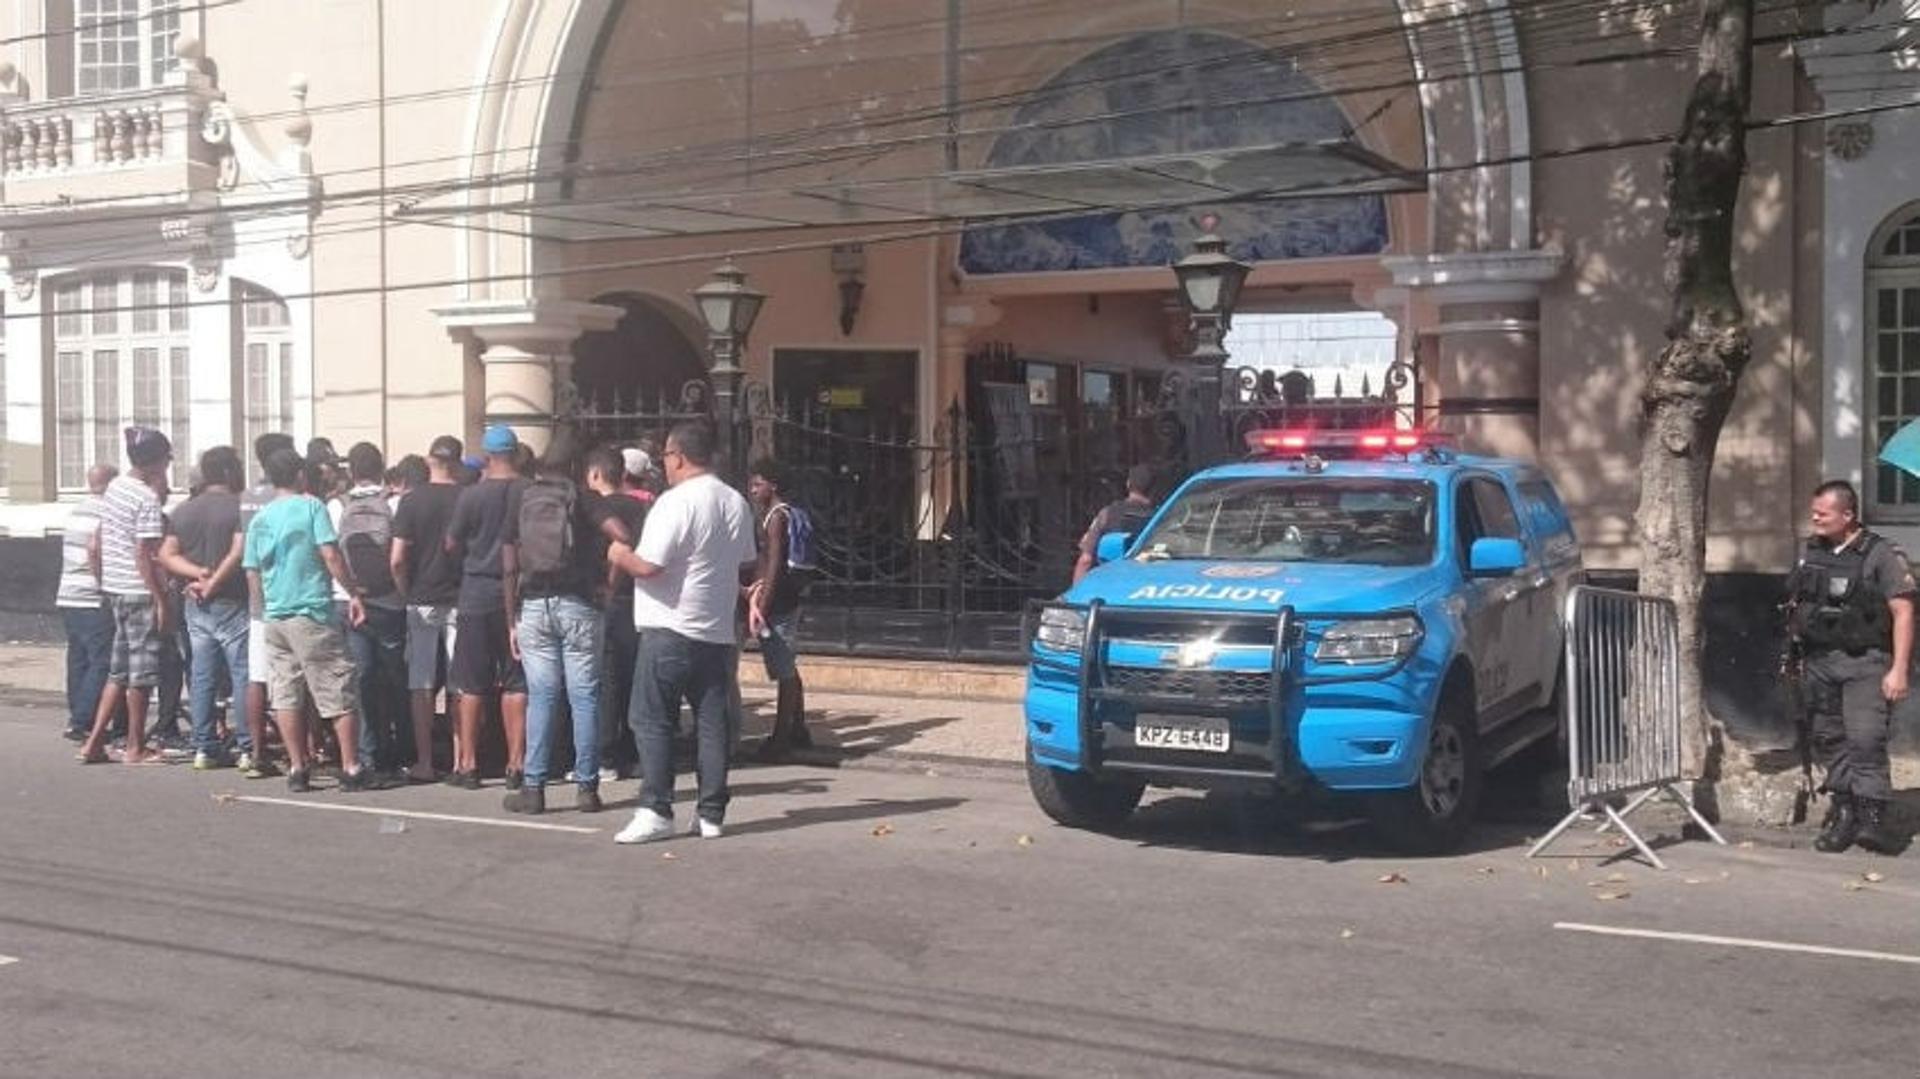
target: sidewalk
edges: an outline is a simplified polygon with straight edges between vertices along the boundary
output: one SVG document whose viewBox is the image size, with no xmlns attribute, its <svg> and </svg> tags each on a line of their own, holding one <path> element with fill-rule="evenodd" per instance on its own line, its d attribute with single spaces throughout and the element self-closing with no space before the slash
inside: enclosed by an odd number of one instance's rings
<svg viewBox="0 0 1920 1079">
<path fill-rule="evenodd" d="M 810 686 L 806 702 L 817 747 L 800 758 L 821 763 L 869 762 L 879 765 L 928 767 L 943 764 L 1004 769 L 1019 765 L 1023 758 L 1021 705 L 1017 695 L 1025 674 L 1018 669 L 880 660 L 860 661 L 821 657 L 802 657 L 802 671 Z M 64 700 L 64 648 L 52 645 L 11 641 L 0 644 L 0 701 L 53 705 Z M 750 741 L 770 730 L 775 693 L 755 655 L 743 657 L 740 682 L 747 709 L 745 736 Z"/>
</svg>

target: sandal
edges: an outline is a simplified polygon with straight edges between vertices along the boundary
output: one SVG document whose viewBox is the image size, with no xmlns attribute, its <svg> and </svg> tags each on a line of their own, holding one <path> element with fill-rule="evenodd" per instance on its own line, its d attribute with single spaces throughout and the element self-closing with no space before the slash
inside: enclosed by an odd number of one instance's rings
<svg viewBox="0 0 1920 1079">
<path fill-rule="evenodd" d="M 75 755 L 75 760 L 82 765 L 103 764 L 110 763 L 111 759 L 107 751 L 98 749 L 90 752 L 80 752 Z"/>
</svg>

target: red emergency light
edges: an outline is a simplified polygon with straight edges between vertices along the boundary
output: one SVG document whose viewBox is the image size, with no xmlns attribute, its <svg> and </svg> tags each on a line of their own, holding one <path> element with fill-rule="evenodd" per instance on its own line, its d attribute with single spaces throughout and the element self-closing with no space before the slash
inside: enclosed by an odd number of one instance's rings
<svg viewBox="0 0 1920 1079">
<path fill-rule="evenodd" d="M 1381 453 L 1407 454 L 1430 448 L 1451 447 L 1454 439 L 1446 433 L 1395 429 L 1355 431 L 1347 430 L 1283 430 L 1264 429 L 1247 432 L 1246 442 L 1250 452 L 1262 456 L 1308 454 L 1323 456 L 1354 456 Z"/>
</svg>

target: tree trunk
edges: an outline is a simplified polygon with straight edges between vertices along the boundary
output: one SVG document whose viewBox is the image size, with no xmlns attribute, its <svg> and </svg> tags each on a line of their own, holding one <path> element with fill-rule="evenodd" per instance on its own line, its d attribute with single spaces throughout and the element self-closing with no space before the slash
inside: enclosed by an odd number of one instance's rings
<svg viewBox="0 0 1920 1079">
<path fill-rule="evenodd" d="M 1674 600 L 1679 612 L 1684 766 L 1689 776 L 1711 784 L 1717 777 L 1720 739 L 1702 697 L 1700 604 L 1704 585 L 1709 482 L 1717 441 L 1751 351 L 1745 313 L 1732 276 L 1736 207 L 1747 159 L 1745 137 L 1750 91 L 1753 0 L 1701 0 L 1697 74 L 1679 134 L 1667 157 L 1666 273 L 1674 293 L 1666 343 L 1647 380 L 1640 399 L 1643 419 L 1640 500 L 1636 515 L 1641 592 Z"/>
</svg>

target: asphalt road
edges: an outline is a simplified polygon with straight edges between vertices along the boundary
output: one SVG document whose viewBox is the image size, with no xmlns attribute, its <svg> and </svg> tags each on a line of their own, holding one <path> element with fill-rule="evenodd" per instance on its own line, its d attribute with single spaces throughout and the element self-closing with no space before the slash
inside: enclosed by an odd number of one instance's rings
<svg viewBox="0 0 1920 1079">
<path fill-rule="evenodd" d="M 1582 839 L 1545 866 L 1519 857 L 1524 824 L 1489 825 L 1470 854 L 1431 862 L 1391 858 L 1337 825 L 1273 832 L 1196 797 L 1162 798 L 1122 837 L 1077 834 L 1049 826 L 1007 776 L 787 768 L 739 771 L 729 837 L 623 849 L 610 841 L 627 814 L 549 813 L 539 829 L 311 809 L 346 805 L 501 820 L 499 794 L 422 788 L 351 796 L 325 789 L 286 805 L 226 797 L 286 797 L 282 785 L 172 767 L 75 766 L 48 709 L 0 710 L 0 958 L 0 1039 L 0 1073 L 8 1076 L 937 1075 L 1913 1075 L 1920 964 L 1557 930 L 1560 921 L 1920 955 L 1914 863 L 1687 843 L 1668 849 L 1671 873 L 1595 864 L 1614 848 Z"/>
</svg>

